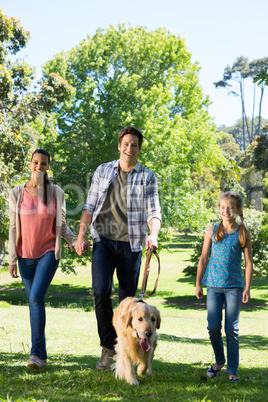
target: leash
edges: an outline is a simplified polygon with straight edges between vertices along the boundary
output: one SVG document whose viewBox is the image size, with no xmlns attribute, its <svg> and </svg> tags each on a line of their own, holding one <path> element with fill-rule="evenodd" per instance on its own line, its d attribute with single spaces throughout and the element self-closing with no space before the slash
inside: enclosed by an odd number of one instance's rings
<svg viewBox="0 0 268 402">
<path fill-rule="evenodd" d="M 143 298 L 145 294 L 148 297 L 154 294 L 157 288 L 158 283 L 160 274 L 160 259 L 158 254 L 157 251 L 151 251 L 149 248 L 146 253 L 146 260 L 144 273 L 142 285 L 140 293 L 140 300 L 143 301 Z M 153 253 L 156 257 L 158 262 L 158 272 L 157 279 L 156 279 L 153 291 L 148 294 L 146 292 L 146 288 L 149 274 L 150 270 L 150 263 L 152 255 Z"/>
</svg>

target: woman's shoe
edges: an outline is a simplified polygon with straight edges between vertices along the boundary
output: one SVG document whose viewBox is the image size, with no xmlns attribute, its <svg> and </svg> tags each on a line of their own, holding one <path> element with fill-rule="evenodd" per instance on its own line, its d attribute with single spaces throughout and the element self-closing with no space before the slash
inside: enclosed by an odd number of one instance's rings
<svg viewBox="0 0 268 402">
<path fill-rule="evenodd" d="M 46 366 L 47 364 L 47 359 L 39 359 L 41 366 L 42 367 Z"/>
<path fill-rule="evenodd" d="M 220 371 L 222 367 L 221 368 L 217 370 L 213 369 L 213 366 L 215 365 L 213 365 L 208 369 L 206 374 L 211 378 L 215 378 L 218 374 Z"/>
<path fill-rule="evenodd" d="M 36 356 L 32 355 L 28 361 L 28 367 L 34 369 L 40 369 L 42 365 L 39 358 Z"/>
</svg>

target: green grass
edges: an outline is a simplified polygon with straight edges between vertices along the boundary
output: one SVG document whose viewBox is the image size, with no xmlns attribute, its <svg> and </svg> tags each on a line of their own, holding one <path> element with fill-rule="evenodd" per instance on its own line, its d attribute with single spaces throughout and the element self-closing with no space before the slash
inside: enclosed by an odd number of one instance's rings
<svg viewBox="0 0 268 402">
<path fill-rule="evenodd" d="M 243 306 L 240 321 L 240 351 L 239 384 L 231 384 L 224 369 L 215 380 L 208 379 L 205 374 L 208 367 L 214 362 L 213 355 L 207 332 L 205 300 L 198 301 L 194 295 L 194 278 L 185 277 L 181 271 L 188 264 L 193 236 L 176 235 L 170 245 L 171 253 L 165 250 L 161 252 L 161 272 L 159 284 L 156 294 L 145 301 L 158 307 L 161 313 L 162 321 L 159 333 L 159 341 L 153 364 L 153 376 L 149 378 L 139 378 L 140 386 L 130 386 L 124 381 L 115 380 L 112 372 L 99 372 L 95 368 L 100 354 L 100 350 L 92 299 L 90 266 L 78 268 L 77 275 L 64 275 L 59 269 L 50 287 L 47 299 L 47 327 L 46 331 L 49 360 L 48 366 L 40 371 L 34 372 L 28 369 L 26 363 L 29 355 L 30 345 L 29 311 L 20 281 L 11 279 L 6 269 L 0 271 L 0 401 L 145 401 L 150 400 L 159 401 L 267 401 L 268 383 L 267 319 L 268 315 L 268 278 L 253 280 L 252 299 L 248 306 Z M 156 274 L 156 263 L 152 261 L 148 287 L 148 291 L 152 289 Z M 113 303 L 117 305 L 116 291 L 117 283 L 115 279 L 115 291 Z"/>
</svg>

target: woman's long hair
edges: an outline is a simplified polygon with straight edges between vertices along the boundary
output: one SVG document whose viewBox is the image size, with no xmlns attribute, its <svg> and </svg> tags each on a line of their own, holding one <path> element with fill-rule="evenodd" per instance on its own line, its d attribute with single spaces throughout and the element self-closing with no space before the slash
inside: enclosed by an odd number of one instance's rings
<svg viewBox="0 0 268 402">
<path fill-rule="evenodd" d="M 218 206 L 220 206 L 220 201 L 224 198 L 231 200 L 235 203 L 236 207 L 240 211 L 239 215 L 241 219 L 241 224 L 239 230 L 239 238 L 241 247 L 244 248 L 246 244 L 247 239 L 246 234 L 246 229 L 244 224 L 244 220 L 242 208 L 242 199 L 240 195 L 238 193 L 229 191 L 222 194 L 220 197 Z M 218 242 L 224 239 L 225 235 L 224 234 L 223 222 L 221 221 L 216 230 L 214 238 Z"/>
<path fill-rule="evenodd" d="M 50 185 L 49 177 L 48 179 L 47 171 L 44 175 L 44 188 L 43 199 L 43 203 L 47 206 L 48 206 L 52 198 L 52 192 L 48 190 L 51 187 L 47 187 Z M 48 157 L 48 163 L 50 163 L 50 156 L 49 152 L 43 149 L 37 149 L 32 153 L 31 162 L 33 158 L 33 157 L 36 153 L 44 155 Z"/>
</svg>

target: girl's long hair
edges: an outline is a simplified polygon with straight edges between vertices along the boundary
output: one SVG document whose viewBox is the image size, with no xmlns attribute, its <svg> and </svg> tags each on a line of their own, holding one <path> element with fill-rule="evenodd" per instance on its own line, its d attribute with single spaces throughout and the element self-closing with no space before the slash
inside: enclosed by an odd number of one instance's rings
<svg viewBox="0 0 268 402">
<path fill-rule="evenodd" d="M 226 198 L 233 201 L 235 204 L 237 209 L 240 209 L 240 213 L 239 215 L 241 219 L 241 224 L 239 230 L 239 237 L 241 248 L 244 248 L 246 244 L 247 238 L 246 233 L 246 229 L 244 224 L 244 220 L 242 208 L 242 199 L 240 195 L 238 193 L 229 191 L 222 194 L 220 197 L 218 206 L 220 206 L 220 203 L 221 199 Z M 224 234 L 223 222 L 221 221 L 217 228 L 215 232 L 214 239 L 218 242 L 224 239 L 225 235 Z"/>
<path fill-rule="evenodd" d="M 50 184 L 49 177 L 48 179 L 47 171 L 44 176 L 44 186 L 43 203 L 47 206 L 48 206 L 52 198 L 52 191 L 49 191 L 50 187 L 48 187 Z M 50 163 L 50 156 L 49 152 L 43 149 L 37 149 L 32 153 L 31 162 L 33 158 L 33 157 L 36 153 L 44 155 L 48 157 L 48 163 Z"/>
</svg>

